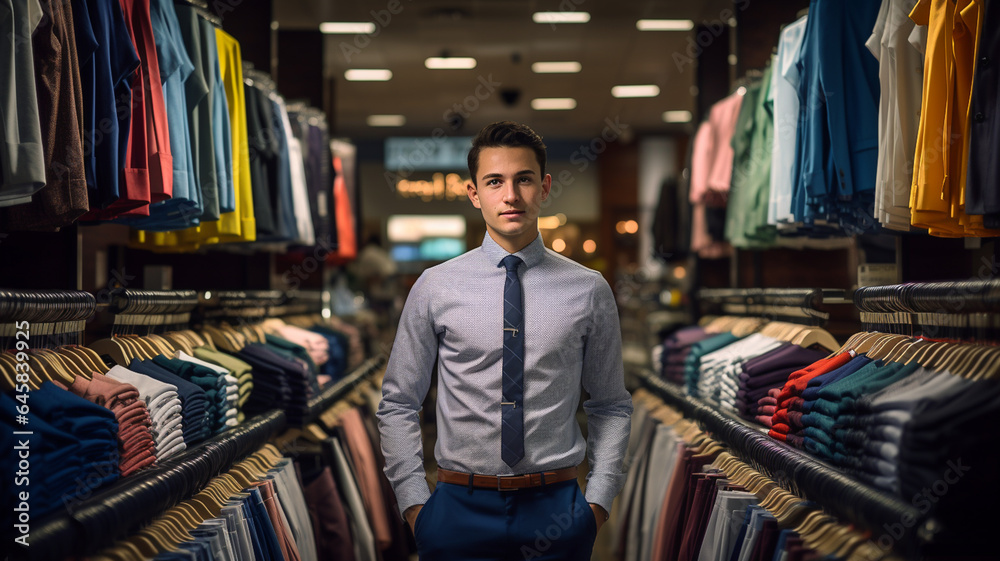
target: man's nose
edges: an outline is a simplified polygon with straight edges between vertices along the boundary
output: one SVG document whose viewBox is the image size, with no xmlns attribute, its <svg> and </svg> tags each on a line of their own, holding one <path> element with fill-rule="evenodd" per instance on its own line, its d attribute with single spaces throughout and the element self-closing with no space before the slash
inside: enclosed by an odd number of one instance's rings
<svg viewBox="0 0 1000 561">
<path fill-rule="evenodd" d="M 503 201 L 508 203 L 515 202 L 519 200 L 519 190 L 515 183 L 508 183 L 503 189 Z"/>
</svg>

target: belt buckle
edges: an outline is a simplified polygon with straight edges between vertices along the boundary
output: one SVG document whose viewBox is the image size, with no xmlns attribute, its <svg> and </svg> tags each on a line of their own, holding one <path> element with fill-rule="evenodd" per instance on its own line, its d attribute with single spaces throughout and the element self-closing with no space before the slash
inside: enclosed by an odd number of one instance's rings
<svg viewBox="0 0 1000 561">
<path fill-rule="evenodd" d="M 523 476 L 514 475 L 512 476 L 497 476 L 497 488 L 498 492 L 511 491 L 517 490 L 517 487 L 513 487 L 505 488 L 501 485 L 503 481 L 511 481 L 515 478 Z"/>
</svg>

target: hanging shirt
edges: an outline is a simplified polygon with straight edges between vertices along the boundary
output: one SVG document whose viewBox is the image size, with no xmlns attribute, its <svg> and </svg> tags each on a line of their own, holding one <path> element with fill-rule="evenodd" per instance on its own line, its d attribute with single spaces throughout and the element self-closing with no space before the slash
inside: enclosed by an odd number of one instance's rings
<svg viewBox="0 0 1000 561">
<path fill-rule="evenodd" d="M 832 220 L 849 233 L 862 233 L 877 228 L 873 207 L 878 146 L 878 65 L 864 44 L 875 24 L 880 6 L 876 0 L 847 3 L 836 0 L 812 0 L 798 62 L 801 78 L 799 86 L 800 117 L 796 140 L 796 163 L 793 212 L 807 224 L 815 224 L 817 220 Z"/>
<path fill-rule="evenodd" d="M 1000 189 L 996 189 L 996 180 L 1000 175 L 1000 162 L 996 156 L 1000 149 L 1000 74 L 997 64 L 1000 59 L 1000 34 L 996 33 L 1000 26 L 1000 6 L 995 2 L 986 2 L 982 28 L 989 32 L 980 34 L 971 99 L 968 139 L 969 152 L 967 181 L 965 194 L 966 212 L 971 215 L 983 215 L 985 228 L 1000 228 Z"/>
<path fill-rule="evenodd" d="M 776 226 L 780 222 L 794 222 L 794 217 L 791 212 L 792 196 L 792 181 L 799 109 L 799 102 L 797 94 L 799 79 L 798 69 L 795 63 L 799 56 L 808 15 L 803 17 L 782 29 L 779 41 L 777 55 L 773 64 L 773 73 L 768 95 L 774 122 L 768 216 L 768 223 Z"/>
<path fill-rule="evenodd" d="M 43 16 L 33 35 L 26 34 L 32 44 L 37 109 L 40 120 L 43 159 L 46 186 L 35 193 L 29 202 L 7 209 L 3 213 L 3 223 L 8 230 L 53 230 L 69 225 L 89 209 L 84 156 L 82 120 L 84 116 L 82 89 L 72 4 L 64 1 L 42 0 L 41 5 Z M 15 49 L 21 44 L 17 40 Z"/>
<path fill-rule="evenodd" d="M 92 91 L 93 121 L 87 121 L 88 111 L 84 111 L 85 142 L 93 160 L 93 184 L 89 186 L 90 211 L 79 219 L 84 220 L 106 219 L 149 203 L 148 187 L 145 183 L 125 180 L 123 170 L 129 165 L 131 148 L 130 137 L 133 98 L 132 85 L 140 63 L 119 2 L 85 2 L 91 26 L 98 46 L 90 58 L 82 62 L 81 70 L 84 83 L 92 76 Z"/>
<path fill-rule="evenodd" d="M 151 233 L 134 230 L 132 234 L 133 245 L 159 251 L 181 252 L 194 250 L 204 245 L 230 242 L 255 241 L 256 237 L 246 118 L 246 103 L 243 89 L 242 64 L 239 43 L 231 36 L 220 29 L 214 27 L 206 21 L 208 38 L 217 49 L 219 74 L 222 85 L 218 92 L 225 100 L 226 111 L 213 111 L 214 131 L 222 131 L 222 158 L 217 158 L 216 164 L 230 165 L 228 172 L 234 186 L 231 203 L 225 189 L 220 189 L 220 210 L 231 204 L 235 210 L 221 213 L 220 220 L 204 222 L 198 226 L 176 232 L 162 233 Z M 228 117 L 228 122 L 219 122 L 223 117 Z"/>
<path fill-rule="evenodd" d="M 120 0 L 126 19 L 131 21 L 133 38 L 142 68 L 141 92 L 144 99 L 146 124 L 145 131 L 146 140 L 145 144 L 151 199 L 151 204 L 169 199 L 173 193 L 172 156 L 170 150 L 168 123 L 159 62 L 155 44 L 151 20 L 149 3 L 144 1 L 128 0 Z M 148 209 L 143 214 L 148 215 Z"/>
<path fill-rule="evenodd" d="M 201 202 L 201 191 L 195 180 L 185 83 L 193 73 L 194 67 L 183 44 L 173 2 L 169 0 L 153 0 L 150 4 L 151 18 L 160 70 L 160 75 L 168 120 L 170 148 L 173 164 L 172 169 L 163 171 L 172 177 L 173 192 L 171 199 L 151 204 L 149 218 L 123 221 L 133 227 L 161 231 L 181 229 L 197 224 L 202 213 Z"/>
<path fill-rule="evenodd" d="M 883 0 L 877 23 L 866 45 L 879 62 L 880 97 L 879 106 L 879 156 L 877 164 L 876 203 L 875 216 L 885 227 L 906 232 L 910 227 L 909 193 L 912 180 L 913 159 L 919 123 L 923 70 L 923 55 L 908 40 L 915 26 L 908 16 L 917 0 Z"/>
<path fill-rule="evenodd" d="M 968 215 L 965 211 L 965 174 L 968 157 L 966 144 L 972 87 L 972 76 L 981 26 L 981 4 L 976 1 L 919 0 L 909 16 L 918 26 L 927 26 L 927 44 L 924 62 L 922 109 L 914 161 L 914 175 L 911 194 L 912 225 L 928 229 L 929 234 L 945 237 L 1000 235 L 1000 231 L 986 229 L 981 215 Z"/>
<path fill-rule="evenodd" d="M 218 220 L 220 212 L 219 207 L 219 188 L 215 165 L 215 156 L 212 121 L 212 100 L 210 94 L 209 84 L 213 79 L 209 57 L 202 36 L 200 18 L 193 6 L 182 4 L 174 4 L 181 38 L 185 49 L 193 65 L 193 71 L 185 83 L 185 99 L 187 103 L 188 128 L 191 134 L 190 140 L 195 188 L 200 189 L 203 211 L 200 220 Z"/>
<path fill-rule="evenodd" d="M 45 167 L 36 90 L 31 37 L 42 18 L 42 10 L 38 0 L 8 0 L 0 5 L 0 22 L 5 30 L 12 30 L 14 40 L 6 40 L 0 43 L 0 58 L 13 63 L 2 67 L 5 87 L 0 92 L 0 116 L 3 121 L 3 139 L 0 145 L 0 207 L 30 202 L 31 196 L 45 185 Z"/>
<path fill-rule="evenodd" d="M 773 130 L 773 119 L 768 109 L 766 99 L 772 77 L 773 64 L 765 70 L 762 79 L 747 87 L 731 143 L 734 153 L 731 187 L 726 216 L 725 237 L 736 248 L 762 248 L 772 246 L 777 232 L 766 223 L 769 200 Z"/>
</svg>

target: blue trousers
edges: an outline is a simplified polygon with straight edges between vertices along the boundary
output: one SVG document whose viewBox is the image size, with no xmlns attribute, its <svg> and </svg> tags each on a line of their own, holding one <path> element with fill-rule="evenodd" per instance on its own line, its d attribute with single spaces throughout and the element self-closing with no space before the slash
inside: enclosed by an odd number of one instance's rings
<svg viewBox="0 0 1000 561">
<path fill-rule="evenodd" d="M 439 483 L 415 521 L 415 535 L 420 561 L 426 561 L 586 561 L 590 559 L 596 534 L 596 519 L 575 479 L 541 487 L 514 491 L 501 491 L 444 483 Z"/>
</svg>

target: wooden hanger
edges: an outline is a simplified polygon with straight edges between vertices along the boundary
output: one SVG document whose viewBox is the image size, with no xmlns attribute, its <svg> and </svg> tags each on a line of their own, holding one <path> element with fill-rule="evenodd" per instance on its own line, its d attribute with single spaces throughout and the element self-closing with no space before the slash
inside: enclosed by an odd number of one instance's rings
<svg viewBox="0 0 1000 561">
<path fill-rule="evenodd" d="M 955 367 L 955 374 L 970 379 L 976 379 L 978 374 L 977 370 L 986 360 L 991 353 L 992 348 L 984 345 L 970 345 L 970 351 L 960 363 Z"/>
<path fill-rule="evenodd" d="M 862 338 L 871 334 L 872 333 L 863 331 L 861 332 L 857 332 L 851 335 L 848 339 L 834 354 L 839 354 L 847 351 L 853 348 L 857 341 L 858 341 Z"/>
<path fill-rule="evenodd" d="M 67 387 L 75 382 L 76 376 L 55 352 L 49 349 L 39 349 L 32 351 L 32 355 L 41 362 L 47 364 L 49 377 L 49 381 L 57 382 Z"/>
<path fill-rule="evenodd" d="M 195 346 L 192 341 L 180 332 L 171 332 L 163 335 L 162 337 L 174 348 L 182 351 L 191 356 L 193 356 Z"/>
<path fill-rule="evenodd" d="M 941 370 L 946 370 L 954 374 L 956 366 L 961 362 L 964 357 L 972 351 L 972 345 L 964 344 L 957 344 L 945 350 L 934 368 Z"/>
<path fill-rule="evenodd" d="M 881 360 L 886 361 L 888 357 L 895 353 L 898 349 L 912 342 L 910 337 L 902 336 L 902 338 L 890 339 L 884 339 L 882 343 L 874 347 L 867 353 L 867 357 L 873 360 Z"/>
<path fill-rule="evenodd" d="M 101 372 L 95 369 L 91 363 L 88 356 L 83 354 L 78 351 L 78 347 L 60 347 L 55 351 L 69 363 L 75 366 L 75 373 L 88 379 L 92 379 L 92 372 Z"/>
<path fill-rule="evenodd" d="M 4 352 L 0 352 L 0 375 L 2 378 L 3 387 L 4 391 L 14 391 L 17 385 L 16 374 L 13 365 L 5 359 L 10 355 Z M 16 364 L 16 359 L 14 361 Z"/>
<path fill-rule="evenodd" d="M 817 540 L 815 548 L 817 551 L 825 555 L 831 555 L 836 551 L 843 547 L 845 543 L 849 543 L 851 537 L 854 533 L 850 527 L 838 523 L 828 525 L 822 536 Z"/>
<path fill-rule="evenodd" d="M 835 351 L 839 346 L 832 334 L 821 328 L 809 328 L 793 338 L 790 342 L 804 348 L 808 348 L 814 345 L 818 345 L 830 351 Z"/>
<path fill-rule="evenodd" d="M 155 334 L 151 334 L 143 337 L 143 340 L 147 342 L 160 354 L 169 358 L 173 358 L 177 350 L 173 344 L 160 335 Z"/>
<path fill-rule="evenodd" d="M 127 367 L 135 356 L 131 348 L 116 337 L 111 337 L 95 341 L 87 346 L 100 356 L 107 355 L 119 366 Z"/>
<path fill-rule="evenodd" d="M 984 380 L 993 379 L 1000 375 L 1000 349 L 994 348 L 991 354 L 991 358 L 981 367 L 981 375 L 974 378 L 976 380 Z"/>
<path fill-rule="evenodd" d="M 862 339 L 858 342 L 857 346 L 853 348 L 856 354 L 868 354 L 872 349 L 878 345 L 884 345 L 886 342 L 907 339 L 908 337 L 903 335 L 875 332 L 871 337 L 867 337 Z"/>
<path fill-rule="evenodd" d="M 76 345 L 70 347 L 74 353 L 78 354 L 93 371 L 105 374 L 110 370 L 104 363 L 99 354 L 92 349 L 88 347 L 80 345 Z"/>
</svg>

